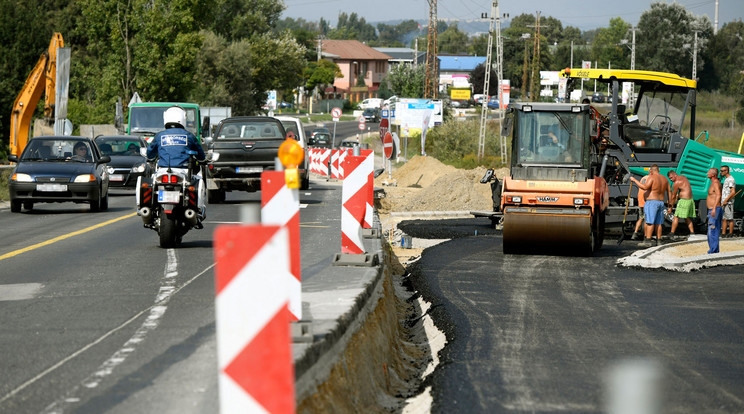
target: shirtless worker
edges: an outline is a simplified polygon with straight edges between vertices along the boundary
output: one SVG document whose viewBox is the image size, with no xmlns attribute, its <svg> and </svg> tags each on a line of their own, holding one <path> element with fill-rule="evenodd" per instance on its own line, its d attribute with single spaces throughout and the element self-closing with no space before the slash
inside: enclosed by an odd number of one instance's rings
<svg viewBox="0 0 744 414">
<path fill-rule="evenodd" d="M 668 180 L 659 174 L 659 168 L 657 164 L 653 164 L 650 168 L 648 177 L 644 183 L 631 176 L 631 179 L 639 188 L 646 191 L 646 201 L 644 206 L 644 210 L 646 221 L 645 238 L 643 242 L 639 243 L 638 247 L 649 247 L 653 246 L 652 237 L 655 231 L 657 239 L 656 244 L 660 245 L 661 241 L 662 225 L 664 216 L 665 206 L 665 200 L 671 200 L 671 191 Z"/>
<path fill-rule="evenodd" d="M 639 240 L 645 232 L 645 226 L 643 233 L 640 233 L 641 226 L 644 224 L 645 220 L 644 208 L 645 206 L 645 195 L 646 191 L 638 191 L 638 205 L 640 209 L 639 217 L 636 223 L 633 235 L 631 236 L 631 240 Z M 642 177 L 640 181 L 644 184 L 649 176 L 647 175 Z"/>
<path fill-rule="evenodd" d="M 668 210 L 670 214 L 676 201 L 677 205 L 671 227 L 671 232 L 668 237 L 672 240 L 676 238 L 675 234 L 680 218 L 685 219 L 690 234 L 694 234 L 694 228 L 692 218 L 696 217 L 692 189 L 689 180 L 683 175 L 678 175 L 674 170 L 670 170 L 667 175 L 673 184 L 671 191 L 671 198 Z"/>
<path fill-rule="evenodd" d="M 707 172 L 707 177 L 711 180 L 706 201 L 708 212 L 708 225 L 707 236 L 709 248 L 708 254 L 719 252 L 719 239 L 721 231 L 722 223 L 721 192 L 721 184 L 718 178 L 718 168 L 712 168 Z"/>
</svg>

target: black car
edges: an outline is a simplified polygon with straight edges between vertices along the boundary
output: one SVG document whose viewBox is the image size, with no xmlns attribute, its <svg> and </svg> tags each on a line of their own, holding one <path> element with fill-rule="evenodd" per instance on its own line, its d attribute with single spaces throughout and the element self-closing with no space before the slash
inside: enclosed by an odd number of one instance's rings
<svg viewBox="0 0 744 414">
<path fill-rule="evenodd" d="M 607 100 L 606 99 L 604 94 L 600 92 L 597 92 L 592 95 L 592 102 L 597 103 L 603 103 Z"/>
<path fill-rule="evenodd" d="M 127 135 L 101 135 L 94 139 L 103 156 L 108 156 L 112 159 L 108 164 L 109 183 L 111 188 L 136 188 L 138 176 L 151 176 L 151 169 L 144 156 L 141 155 L 140 148 L 147 148 L 147 143 L 142 137 Z"/>
<path fill-rule="evenodd" d="M 31 138 L 20 156 L 9 155 L 8 160 L 17 163 L 9 182 L 11 212 L 20 212 L 22 207 L 30 211 L 35 203 L 64 202 L 89 203 L 92 211 L 108 210 L 108 193 L 109 181 L 106 163 L 110 162 L 111 158 L 102 154 L 91 138 L 77 136 L 48 136 Z"/>
<path fill-rule="evenodd" d="M 319 148 L 332 148 L 332 139 L 330 134 L 317 132 L 312 140 L 312 146 Z"/>
<path fill-rule="evenodd" d="M 366 122 L 375 122 L 375 123 L 380 121 L 380 113 L 379 109 L 375 108 L 368 108 L 363 111 L 363 118 L 364 116 Z"/>
</svg>

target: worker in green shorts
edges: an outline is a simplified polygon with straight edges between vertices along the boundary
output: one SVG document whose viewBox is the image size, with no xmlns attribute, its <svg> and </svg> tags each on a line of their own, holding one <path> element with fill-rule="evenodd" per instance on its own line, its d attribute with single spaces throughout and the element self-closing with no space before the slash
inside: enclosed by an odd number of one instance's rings
<svg viewBox="0 0 744 414">
<path fill-rule="evenodd" d="M 691 185 L 688 179 L 683 175 L 676 174 L 675 170 L 670 170 L 667 175 L 673 184 L 672 189 L 672 197 L 668 209 L 669 213 L 671 213 L 676 200 L 677 204 L 671 228 L 671 232 L 667 237 L 673 240 L 677 238 L 675 234 L 680 218 L 685 219 L 690 234 L 694 234 L 694 228 L 692 218 L 696 217 Z"/>
</svg>

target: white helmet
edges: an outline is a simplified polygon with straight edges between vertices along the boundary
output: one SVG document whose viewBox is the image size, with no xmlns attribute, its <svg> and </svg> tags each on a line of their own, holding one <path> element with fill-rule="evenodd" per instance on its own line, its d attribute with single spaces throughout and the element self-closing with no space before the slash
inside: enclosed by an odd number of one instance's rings
<svg viewBox="0 0 744 414">
<path fill-rule="evenodd" d="M 177 127 L 184 128 L 186 124 L 186 114 L 185 110 L 178 106 L 174 106 L 167 109 L 163 114 L 164 125 L 166 128 L 171 127 Z"/>
</svg>

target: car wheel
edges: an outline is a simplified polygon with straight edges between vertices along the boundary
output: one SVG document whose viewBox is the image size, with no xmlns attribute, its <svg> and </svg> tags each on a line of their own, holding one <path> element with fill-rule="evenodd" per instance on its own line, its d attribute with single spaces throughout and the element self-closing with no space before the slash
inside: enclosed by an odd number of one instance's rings
<svg viewBox="0 0 744 414">
<path fill-rule="evenodd" d="M 210 204 L 217 204 L 221 202 L 221 191 L 219 190 L 208 190 L 207 193 L 207 202 Z"/>
<path fill-rule="evenodd" d="M 105 211 L 108 210 L 109 202 L 109 198 L 107 193 L 100 201 L 100 209 L 101 211 Z"/>
<path fill-rule="evenodd" d="M 24 208 L 29 211 L 33 209 L 33 207 L 34 203 L 31 201 L 26 201 L 24 202 L 23 203 L 23 208 Z"/>
<path fill-rule="evenodd" d="M 10 208 L 11 212 L 17 213 L 21 211 L 21 207 L 22 203 L 20 200 L 11 200 L 10 203 Z"/>
<path fill-rule="evenodd" d="M 305 190 L 309 189 L 309 175 L 308 175 L 304 177 L 301 182 L 301 186 L 300 188 L 301 190 Z"/>
<path fill-rule="evenodd" d="M 91 201 L 90 202 L 90 210 L 93 212 L 99 212 L 101 209 L 101 199 L 100 196 L 97 200 Z"/>
</svg>

